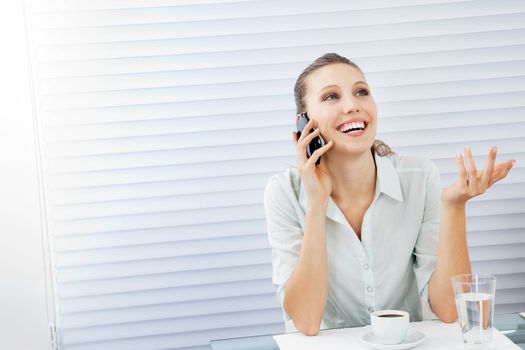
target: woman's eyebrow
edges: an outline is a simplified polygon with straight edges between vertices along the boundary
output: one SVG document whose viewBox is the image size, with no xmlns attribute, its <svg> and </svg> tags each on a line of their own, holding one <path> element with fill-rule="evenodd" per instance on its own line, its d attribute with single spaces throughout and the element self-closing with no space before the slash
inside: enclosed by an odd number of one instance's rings
<svg viewBox="0 0 525 350">
<path fill-rule="evenodd" d="M 355 85 L 359 84 L 363 84 L 367 86 L 369 85 L 364 81 L 357 81 L 353 84 Z"/>
<path fill-rule="evenodd" d="M 331 88 L 337 88 L 340 86 L 333 84 L 325 86 L 320 89 L 319 89 L 318 93 L 320 93 L 325 90 Z"/>
<path fill-rule="evenodd" d="M 339 88 L 339 86 L 334 84 L 329 85 L 325 86 L 320 89 L 319 89 L 318 93 L 320 93 L 325 90 L 331 88 Z M 353 85 L 363 84 L 367 86 L 369 85 L 364 81 L 361 81 L 361 80 L 353 83 Z"/>
</svg>

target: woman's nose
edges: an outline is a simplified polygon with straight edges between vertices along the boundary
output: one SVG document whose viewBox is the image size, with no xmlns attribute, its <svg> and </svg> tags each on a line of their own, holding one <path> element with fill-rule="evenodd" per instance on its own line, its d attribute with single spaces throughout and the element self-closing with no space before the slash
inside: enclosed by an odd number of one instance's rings
<svg viewBox="0 0 525 350">
<path fill-rule="evenodd" d="M 351 97 L 348 97 L 344 99 L 344 106 L 343 104 L 344 112 L 345 114 L 359 112 L 359 107 L 356 100 L 355 99 Z"/>
</svg>

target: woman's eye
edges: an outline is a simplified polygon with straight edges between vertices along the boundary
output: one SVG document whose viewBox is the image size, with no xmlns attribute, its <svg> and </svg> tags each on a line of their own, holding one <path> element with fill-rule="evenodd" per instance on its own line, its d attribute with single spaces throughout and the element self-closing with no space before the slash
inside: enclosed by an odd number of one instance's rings
<svg viewBox="0 0 525 350">
<path fill-rule="evenodd" d="M 330 94 L 329 94 L 323 97 L 323 101 L 329 101 L 337 99 L 337 94 L 332 94 L 334 93 Z"/>
<path fill-rule="evenodd" d="M 360 89 L 356 92 L 356 96 L 367 96 L 369 94 L 368 90 L 364 89 Z"/>
</svg>

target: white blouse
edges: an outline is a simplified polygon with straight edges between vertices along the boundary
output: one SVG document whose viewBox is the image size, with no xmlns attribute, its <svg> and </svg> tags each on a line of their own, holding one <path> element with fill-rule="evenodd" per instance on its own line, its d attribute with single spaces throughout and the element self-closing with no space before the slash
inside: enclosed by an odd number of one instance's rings
<svg viewBox="0 0 525 350">
<path fill-rule="evenodd" d="M 439 233 L 439 218 L 441 188 L 439 174 L 433 162 L 411 157 L 382 157 L 375 155 L 377 172 L 376 183 L 376 192 L 372 203 L 363 217 L 361 241 L 331 197 L 328 203 L 326 229 L 328 256 L 329 282 L 328 298 L 323 318 L 322 328 L 348 327 L 370 324 L 369 312 L 382 309 L 399 309 L 409 312 L 411 321 L 422 320 L 422 307 L 429 311 L 428 296 L 428 283 L 435 266 Z M 287 282 L 299 258 L 305 221 L 306 195 L 296 168 L 289 168 L 285 172 L 271 177 L 265 189 L 265 208 L 269 241 L 272 249 L 273 283 L 278 286 L 277 296 L 282 306 Z M 290 320 L 283 307 L 285 321 Z"/>
</svg>

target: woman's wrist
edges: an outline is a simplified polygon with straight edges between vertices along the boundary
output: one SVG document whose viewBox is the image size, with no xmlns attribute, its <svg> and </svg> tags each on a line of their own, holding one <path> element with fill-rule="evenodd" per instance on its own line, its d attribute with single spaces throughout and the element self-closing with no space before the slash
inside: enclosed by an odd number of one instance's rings
<svg viewBox="0 0 525 350">
<path fill-rule="evenodd" d="M 324 201 L 318 202 L 315 202 L 307 205 L 306 210 L 306 214 L 309 215 L 314 214 L 318 215 L 321 214 L 322 216 L 326 216 L 327 208 L 328 204 L 328 200 Z"/>
<path fill-rule="evenodd" d="M 446 197 L 442 192 L 441 199 L 441 203 L 443 207 L 454 209 L 461 209 L 465 208 L 466 204 L 466 203 L 468 199 L 460 198 L 451 199 Z"/>
</svg>

